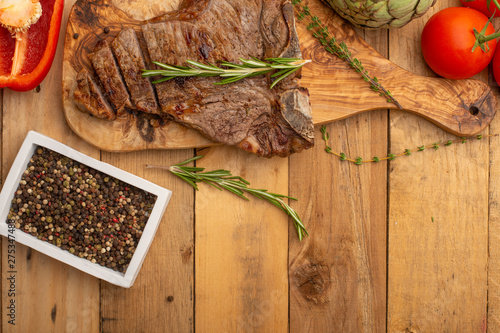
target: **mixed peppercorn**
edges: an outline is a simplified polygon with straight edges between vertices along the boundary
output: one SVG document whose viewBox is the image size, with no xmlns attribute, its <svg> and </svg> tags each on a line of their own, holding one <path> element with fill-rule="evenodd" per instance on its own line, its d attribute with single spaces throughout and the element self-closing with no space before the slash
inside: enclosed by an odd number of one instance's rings
<svg viewBox="0 0 500 333">
<path fill-rule="evenodd" d="M 13 219 L 17 228 L 39 239 L 50 243 L 79 257 L 120 272 L 125 272 L 135 251 L 155 202 L 156 196 L 72 160 L 60 154 L 43 147 L 38 147 L 25 170 L 11 204 L 9 219 Z"/>
</svg>

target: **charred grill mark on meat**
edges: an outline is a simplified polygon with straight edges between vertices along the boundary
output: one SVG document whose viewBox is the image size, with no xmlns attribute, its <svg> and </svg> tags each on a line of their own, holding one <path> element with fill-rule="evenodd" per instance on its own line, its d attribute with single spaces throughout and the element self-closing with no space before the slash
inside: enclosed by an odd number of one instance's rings
<svg viewBox="0 0 500 333">
<path fill-rule="evenodd" d="M 118 63 L 130 94 L 130 98 L 134 108 L 142 112 L 154 114 L 159 114 L 159 110 L 153 88 L 149 79 L 142 77 L 142 70 L 147 68 L 136 33 L 132 28 L 127 29 L 123 29 L 114 39 L 111 44 L 113 51 Z"/>
<path fill-rule="evenodd" d="M 115 112 L 107 100 L 97 82 L 93 78 L 91 74 L 84 68 L 78 75 L 76 80 L 77 82 L 77 89 L 75 90 L 74 99 L 78 108 L 88 110 L 89 113 L 99 118 L 110 120 L 114 120 L 116 116 Z"/>
<path fill-rule="evenodd" d="M 92 63 L 93 68 L 99 79 L 107 95 L 116 110 L 118 116 L 125 112 L 125 108 L 132 108 L 128 92 L 116 61 L 109 44 L 106 40 L 100 40 L 97 44 L 93 52 L 88 55 Z"/>
<path fill-rule="evenodd" d="M 307 89 L 300 87 L 297 81 L 299 73 L 292 74 L 270 90 L 271 76 L 266 75 L 249 78 L 224 86 L 214 85 L 218 78 L 206 77 L 171 80 L 152 86 L 149 80 L 140 76 L 140 68 L 156 67 L 150 63 L 154 61 L 176 65 L 184 65 L 186 60 L 214 63 L 222 60 L 237 62 L 242 58 L 301 57 L 300 49 L 294 21 L 293 8 L 289 1 L 277 0 L 184 0 L 179 9 L 142 23 L 138 39 L 134 29 L 123 29 L 106 48 L 99 44 L 90 57 L 95 63 L 102 54 L 103 59 L 111 55 L 118 67 L 118 77 L 108 74 L 114 70 L 108 68 L 107 76 L 97 74 L 107 95 L 114 94 L 110 99 L 117 112 L 129 108 L 162 118 L 168 117 L 184 125 L 198 130 L 212 140 L 241 148 L 265 157 L 284 156 L 312 147 L 314 140 L 314 131 Z M 147 141 L 154 137 L 154 128 L 145 127 L 142 120 L 138 124 L 143 139 Z M 80 99 L 79 108 L 92 114 L 97 110 Z M 79 84 L 74 99 L 85 88 Z M 123 102 L 125 93 L 129 104 Z M 141 50 L 141 44 L 147 48 Z"/>
</svg>

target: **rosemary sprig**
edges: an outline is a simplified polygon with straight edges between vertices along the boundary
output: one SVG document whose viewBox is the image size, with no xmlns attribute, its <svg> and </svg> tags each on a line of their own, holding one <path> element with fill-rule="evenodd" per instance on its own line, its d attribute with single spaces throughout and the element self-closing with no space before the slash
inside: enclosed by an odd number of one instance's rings
<svg viewBox="0 0 500 333">
<path fill-rule="evenodd" d="M 311 61 L 298 58 L 269 58 L 264 61 L 255 58 L 249 59 L 244 59 L 240 58 L 241 64 L 237 64 L 221 60 L 220 65 L 228 68 L 223 68 L 210 64 L 205 64 L 190 60 L 186 60 L 187 66 L 177 66 L 165 64 L 158 62 L 152 62 L 163 69 L 155 70 L 147 70 L 143 69 L 142 77 L 159 76 L 163 76 L 163 78 L 153 81 L 154 84 L 170 80 L 176 77 L 200 77 L 219 76 L 225 78 L 215 84 L 225 84 L 232 83 L 245 78 L 265 74 L 273 71 L 277 71 L 270 76 L 276 78 L 272 83 L 270 87 L 271 89 L 279 82 Z"/>
<path fill-rule="evenodd" d="M 328 27 L 324 26 L 321 21 L 316 15 L 312 15 L 310 9 L 307 5 L 299 5 L 303 0 L 292 0 L 298 20 L 305 22 L 308 30 L 311 31 L 313 36 L 318 39 L 321 44 L 327 52 L 344 60 L 357 72 L 361 75 L 364 80 L 370 84 L 372 90 L 379 93 L 380 96 L 386 98 L 387 102 L 395 104 L 398 108 L 402 109 L 402 107 L 399 103 L 393 96 L 390 91 L 385 89 L 376 77 L 371 77 L 360 61 L 356 58 L 353 57 L 346 44 L 343 42 L 338 43 L 335 37 L 331 36 L 328 30 Z"/>
<path fill-rule="evenodd" d="M 186 182 L 198 191 L 197 183 L 206 183 L 222 191 L 224 189 L 233 193 L 246 200 L 250 200 L 243 194 L 246 192 L 260 199 L 265 200 L 278 207 L 285 212 L 292 218 L 300 241 L 304 236 L 308 234 L 298 214 L 288 205 L 283 200 L 283 198 L 294 200 L 298 199 L 288 196 L 279 194 L 271 193 L 264 189 L 252 189 L 247 186 L 251 183 L 239 176 L 233 176 L 230 171 L 221 169 L 213 171 L 204 172 L 204 168 L 198 167 L 191 167 L 184 165 L 204 157 L 201 155 L 189 159 L 169 167 L 154 165 L 146 165 L 147 168 L 156 168 L 167 169 L 173 174 Z"/>
<path fill-rule="evenodd" d="M 326 126 L 323 125 L 321 128 L 322 137 L 325 143 L 325 151 L 330 154 L 334 155 L 340 158 L 341 161 L 346 161 L 351 162 L 357 165 L 361 165 L 365 163 L 374 162 L 379 162 L 385 160 L 393 160 L 398 157 L 405 156 L 409 156 L 415 152 L 419 152 L 423 151 L 427 149 L 432 149 L 436 150 L 443 146 L 449 146 L 455 143 L 461 143 L 463 144 L 472 139 L 480 140 L 484 138 L 493 137 L 499 136 L 499 134 L 487 135 L 478 135 L 474 137 L 464 137 L 455 140 L 441 141 L 428 145 L 423 145 L 418 147 L 414 149 L 406 149 L 402 152 L 398 154 L 389 154 L 385 157 L 380 158 L 376 156 L 369 160 L 365 160 L 360 157 L 353 158 L 349 158 L 343 153 L 338 153 L 334 152 L 330 146 L 328 145 L 329 135 L 326 131 Z"/>
</svg>

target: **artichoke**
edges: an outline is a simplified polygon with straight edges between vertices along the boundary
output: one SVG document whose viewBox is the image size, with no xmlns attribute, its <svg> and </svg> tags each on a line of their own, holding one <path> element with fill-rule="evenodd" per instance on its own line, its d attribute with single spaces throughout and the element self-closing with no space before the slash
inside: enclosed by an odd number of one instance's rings
<svg viewBox="0 0 500 333">
<path fill-rule="evenodd" d="M 331 6 L 339 15 L 348 20 L 355 25 L 362 28 L 396 28 L 404 26 L 413 19 L 421 16 L 426 13 L 429 8 L 433 6 L 436 0 L 324 0 L 322 1 Z"/>
</svg>

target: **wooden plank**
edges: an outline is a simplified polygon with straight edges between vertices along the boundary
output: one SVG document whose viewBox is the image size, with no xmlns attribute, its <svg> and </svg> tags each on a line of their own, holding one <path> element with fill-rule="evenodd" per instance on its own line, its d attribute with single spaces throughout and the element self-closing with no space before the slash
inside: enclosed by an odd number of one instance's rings
<svg viewBox="0 0 500 333">
<path fill-rule="evenodd" d="M 195 266 L 196 278 L 196 332 L 287 332 L 288 314 L 288 285 L 287 276 L 288 220 L 286 215 L 276 207 L 266 202 L 253 198 L 247 202 L 231 193 L 221 192 L 203 183 L 196 195 L 195 211 L 196 215 L 196 237 Z M 200 154 L 206 155 L 197 164 L 209 170 L 224 168 L 247 179 L 253 188 L 265 188 L 271 192 L 284 194 L 288 193 L 288 159 L 275 158 L 265 159 L 257 157 L 230 147 L 215 147 L 203 150 Z"/>
<path fill-rule="evenodd" d="M 327 154 L 318 128 L 316 128 L 316 145 L 314 149 L 291 157 L 290 170 L 290 181 L 291 195 L 300 199 L 291 205 L 301 214 L 311 235 L 300 244 L 290 230 L 289 270 L 290 286 L 290 332 L 385 332 L 386 300 L 386 162 L 360 166 L 340 161 L 337 157 Z M 376 156 L 383 157 L 387 152 L 387 110 L 378 110 L 339 121 L 326 126 L 331 138 L 329 144 L 335 152 L 343 152 L 352 157 L 362 156 L 366 159 Z M 364 33 L 367 42 L 383 54 L 387 54 L 387 33 L 383 31 L 373 31 Z M 323 51 L 317 51 L 317 55 L 324 55 Z"/>
<path fill-rule="evenodd" d="M 400 158 L 390 163 L 389 176 L 389 241 L 388 274 L 388 332 L 484 332 L 486 328 L 487 294 L 488 228 L 488 140 L 474 140 L 465 144 L 456 144 L 436 151 L 431 149 Z M 402 29 L 390 31 L 390 58 L 404 68 L 421 75 L 433 75 L 423 61 L 420 49 L 420 35 L 425 23 L 432 14 L 445 7 L 461 5 L 459 0 L 443 0 L 436 3 L 426 16 L 411 23 Z M 393 152 L 401 152 L 406 149 L 455 138 L 426 121 L 407 113 L 390 111 L 390 147 Z M 477 78 L 484 79 L 484 73 Z"/>
<path fill-rule="evenodd" d="M 489 245 L 488 250 L 490 258 L 488 265 L 488 315 L 487 326 L 489 332 L 496 332 L 500 331 L 500 242 L 500 138 L 492 138 L 490 141 L 490 147 L 489 151 L 490 155 L 489 195 Z M 495 134 L 500 132 L 500 119 L 496 118 L 490 125 L 490 133 Z M 492 86 L 497 84 L 490 81 Z"/>
<path fill-rule="evenodd" d="M 36 332 L 42 329 L 56 332 L 95 332 L 99 330 L 99 283 L 97 279 L 30 249 L 20 244 L 16 244 L 16 280 L 15 284 L 16 326 L 9 325 L 6 320 L 2 320 L 3 332 Z M 56 64 L 62 63 L 63 34 L 61 34 L 57 51 L 51 71 L 43 82 L 39 93 L 33 92 L 18 93 L 5 89 L 3 103 L 2 141 L 8 143 L 2 149 L 2 179 L 4 180 L 28 130 L 35 130 L 58 140 L 93 157 L 99 158 L 99 151 L 85 143 L 73 134 L 67 125 L 63 114 L 61 97 L 61 67 Z M 5 309 L 9 300 L 7 292 L 8 284 L 2 283 L 2 308 Z M 8 268 L 5 259 L 2 263 L 2 281 L 6 281 Z M 72 1 L 68 1 L 65 10 L 64 24 Z M 3 242 L 2 246 L 5 254 L 7 242 Z"/>
<path fill-rule="evenodd" d="M 489 245 L 488 250 L 490 258 L 488 262 L 488 310 L 487 327 L 489 332 L 496 332 L 500 331 L 500 240 L 500 139 L 497 137 L 490 140 L 489 155 L 490 160 L 489 189 Z M 490 134 L 495 134 L 500 133 L 500 119 L 496 118 L 490 125 Z M 499 99 L 498 85 L 495 81 L 494 78 L 490 73 L 489 78 L 490 86 L 494 87 L 493 90 Z M 494 24 L 497 29 L 500 25 L 500 20 L 495 20 Z"/>
<path fill-rule="evenodd" d="M 164 170 L 152 169 L 145 169 L 146 164 L 162 165 L 167 166 L 178 163 L 193 156 L 193 150 L 180 150 L 168 152 L 152 151 L 119 154 L 103 153 L 101 157 L 104 161 L 172 190 L 173 195 L 135 284 L 128 290 L 101 281 L 101 324 L 102 332 L 192 332 L 194 327 L 193 316 L 194 301 L 193 297 L 194 279 L 193 271 L 194 265 L 193 213 L 194 195 L 191 187 Z"/>
</svg>

